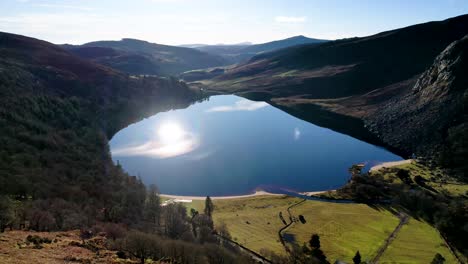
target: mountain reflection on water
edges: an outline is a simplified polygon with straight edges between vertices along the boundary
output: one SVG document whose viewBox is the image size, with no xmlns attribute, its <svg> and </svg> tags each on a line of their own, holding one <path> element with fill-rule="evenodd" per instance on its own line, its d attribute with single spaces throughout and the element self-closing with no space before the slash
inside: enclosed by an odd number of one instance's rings
<svg viewBox="0 0 468 264">
<path fill-rule="evenodd" d="M 317 126 L 294 117 L 264 102 L 257 102 L 231 95 L 212 96 L 208 101 L 195 104 L 185 109 L 171 111 L 158 114 L 134 124 L 118 132 L 110 142 L 111 150 L 114 161 L 118 160 L 125 170 L 134 175 L 139 175 L 146 184 L 157 184 L 162 193 L 182 195 L 229 195 L 250 193 L 259 188 L 273 192 L 312 191 L 337 188 L 345 183 L 349 176 L 347 170 L 352 164 L 364 162 L 374 163 L 376 162 L 400 160 L 400 157 L 384 149 L 322 127 Z"/>
</svg>

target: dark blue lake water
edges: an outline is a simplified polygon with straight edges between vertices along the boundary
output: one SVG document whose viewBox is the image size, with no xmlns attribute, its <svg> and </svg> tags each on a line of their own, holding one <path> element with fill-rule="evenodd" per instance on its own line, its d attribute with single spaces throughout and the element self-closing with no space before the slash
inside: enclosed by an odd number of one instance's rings
<svg viewBox="0 0 468 264">
<path fill-rule="evenodd" d="M 384 149 L 296 118 L 263 102 L 256 102 L 232 95 L 212 96 L 208 101 L 195 104 L 185 109 L 160 113 L 127 127 L 116 134 L 110 142 L 111 151 L 114 162 L 119 162 L 130 175 L 139 175 L 145 184 L 156 184 L 162 193 L 178 195 L 209 195 L 216 196 L 246 194 L 258 189 L 279 193 L 287 191 L 315 191 L 339 188 L 349 179 L 348 169 L 352 164 L 402 160 L 400 157 Z"/>
</svg>

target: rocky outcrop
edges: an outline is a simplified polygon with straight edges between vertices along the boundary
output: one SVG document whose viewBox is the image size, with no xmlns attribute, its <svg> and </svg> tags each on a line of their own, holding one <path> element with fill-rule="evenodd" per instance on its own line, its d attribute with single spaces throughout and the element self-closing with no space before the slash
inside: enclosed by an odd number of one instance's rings
<svg viewBox="0 0 468 264">
<path fill-rule="evenodd" d="M 468 79 L 468 35 L 452 43 L 436 58 L 434 62 L 419 78 L 412 90 L 405 94 L 395 98 L 382 105 L 376 113 L 365 120 L 369 128 L 386 143 L 397 148 L 429 159 L 447 167 L 457 168 L 462 177 L 467 170 L 466 160 L 468 156 L 468 131 L 467 127 Z"/>
</svg>

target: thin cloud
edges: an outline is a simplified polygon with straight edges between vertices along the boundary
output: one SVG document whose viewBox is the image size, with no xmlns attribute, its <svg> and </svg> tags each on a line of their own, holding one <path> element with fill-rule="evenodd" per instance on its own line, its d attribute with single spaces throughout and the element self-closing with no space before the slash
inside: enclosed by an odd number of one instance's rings
<svg viewBox="0 0 468 264">
<path fill-rule="evenodd" d="M 275 21 L 279 23 L 304 23 L 307 21 L 307 17 L 303 16 L 298 17 L 296 16 L 277 16 L 276 18 L 275 16 Z"/>
<path fill-rule="evenodd" d="M 222 112 L 243 111 L 254 111 L 265 107 L 269 105 L 268 104 L 264 102 L 255 102 L 248 100 L 241 100 L 234 103 L 236 104 L 233 105 L 228 105 L 212 107 L 204 112 Z"/>
<path fill-rule="evenodd" d="M 93 11 L 97 9 L 93 8 L 84 6 L 70 5 L 53 4 L 49 4 L 43 3 L 45 4 L 35 4 L 32 6 L 47 8 L 67 9 L 79 10 L 84 11 Z"/>
</svg>

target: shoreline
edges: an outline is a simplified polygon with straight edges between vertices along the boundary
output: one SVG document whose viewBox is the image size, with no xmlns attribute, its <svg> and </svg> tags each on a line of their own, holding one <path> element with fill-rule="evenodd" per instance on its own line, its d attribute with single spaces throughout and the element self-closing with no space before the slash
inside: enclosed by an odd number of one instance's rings
<svg viewBox="0 0 468 264">
<path fill-rule="evenodd" d="M 288 194 L 273 193 L 260 190 L 258 190 L 253 193 L 242 195 L 220 196 L 209 196 L 213 200 L 219 200 L 238 199 L 249 198 L 259 196 L 288 196 Z M 206 196 L 175 195 L 167 194 L 160 194 L 160 197 L 166 198 L 170 200 L 178 200 L 181 202 L 190 202 L 196 200 L 205 200 Z M 369 172 L 380 170 L 380 169 L 392 167 L 410 163 L 414 161 L 413 159 L 409 159 L 405 160 L 388 162 L 384 162 L 380 164 L 372 166 L 369 170 Z M 331 190 L 297 192 L 298 195 L 302 195 L 309 196 L 318 195 L 323 193 L 337 191 L 335 189 Z"/>
<path fill-rule="evenodd" d="M 239 199 L 252 197 L 259 196 L 281 196 L 286 194 L 280 194 L 272 193 L 264 191 L 256 191 L 255 193 L 242 195 L 224 196 L 211 196 L 209 197 L 213 200 L 235 199 Z M 181 200 L 205 200 L 207 196 L 190 196 L 178 195 L 160 194 L 161 197 L 172 199 Z"/>
<path fill-rule="evenodd" d="M 256 191 L 255 193 L 242 195 L 224 196 L 217 196 L 209 197 L 213 200 L 217 200 L 238 199 L 249 198 L 259 196 L 287 196 L 288 194 L 273 193 L 264 191 Z M 160 194 L 160 196 L 165 198 L 183 201 L 194 200 L 205 200 L 207 196 L 190 196 L 178 195 Z M 324 191 L 302 192 L 296 194 L 311 196 L 309 195 L 316 194 L 314 195 L 319 194 L 335 190 L 324 190 Z"/>
<path fill-rule="evenodd" d="M 411 159 L 407 159 L 407 160 L 396 161 L 388 162 L 384 162 L 380 164 L 374 166 L 369 169 L 369 172 L 376 171 L 377 171 L 383 168 L 388 168 L 398 166 L 400 165 L 412 163 L 415 160 Z"/>
</svg>

